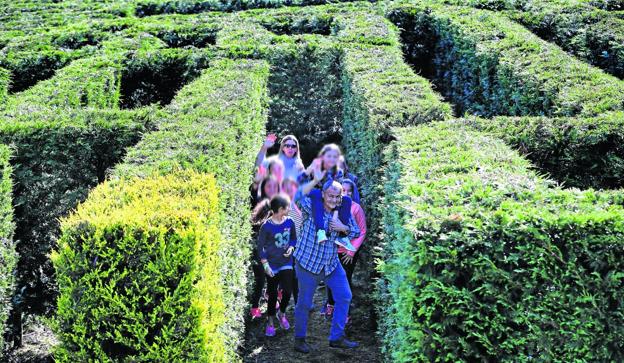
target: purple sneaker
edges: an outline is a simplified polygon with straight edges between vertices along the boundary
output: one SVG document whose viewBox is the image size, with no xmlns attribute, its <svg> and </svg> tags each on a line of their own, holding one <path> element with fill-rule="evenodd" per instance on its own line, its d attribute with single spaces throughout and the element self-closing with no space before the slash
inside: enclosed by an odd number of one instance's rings
<svg viewBox="0 0 624 363">
<path fill-rule="evenodd" d="M 285 330 L 289 330 L 290 329 L 290 325 L 288 320 L 285 314 L 281 313 L 282 314 L 278 314 L 278 317 L 281 328 Z"/>
<path fill-rule="evenodd" d="M 273 337 L 276 335 L 276 331 L 274 326 L 270 325 L 267 324 L 265 332 L 265 335 L 268 337 Z"/>
</svg>

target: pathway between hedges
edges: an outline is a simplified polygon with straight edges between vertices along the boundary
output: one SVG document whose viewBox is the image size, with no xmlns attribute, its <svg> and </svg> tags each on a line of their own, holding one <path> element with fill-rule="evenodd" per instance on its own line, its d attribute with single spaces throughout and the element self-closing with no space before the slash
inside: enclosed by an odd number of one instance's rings
<svg viewBox="0 0 624 363">
<path fill-rule="evenodd" d="M 327 339 L 331 322 L 320 315 L 318 311 L 325 298 L 325 288 L 318 288 L 314 298 L 315 310 L 311 315 L 308 326 L 308 335 L 307 342 L 312 346 L 312 352 L 308 354 L 301 354 L 293 350 L 294 336 L 293 330 L 294 324 L 294 305 L 292 301 L 286 313 L 292 326 L 289 331 L 277 330 L 277 336 L 270 338 L 265 337 L 264 332 L 266 321 L 266 317 L 252 321 L 247 320 L 247 330 L 245 336 L 245 343 L 242 349 L 243 362 L 266 363 L 306 362 L 319 363 L 347 362 L 370 363 L 381 362 L 380 346 L 376 336 L 374 319 L 370 316 L 371 304 L 366 298 L 365 293 L 370 291 L 371 285 L 363 283 L 361 275 L 356 274 L 361 266 L 356 266 L 356 272 L 354 276 L 353 299 L 351 318 L 351 322 L 346 331 L 346 336 L 360 343 L 360 347 L 352 351 L 345 351 L 337 349 L 329 348 Z M 266 302 L 262 301 L 261 311 L 266 311 Z"/>
</svg>

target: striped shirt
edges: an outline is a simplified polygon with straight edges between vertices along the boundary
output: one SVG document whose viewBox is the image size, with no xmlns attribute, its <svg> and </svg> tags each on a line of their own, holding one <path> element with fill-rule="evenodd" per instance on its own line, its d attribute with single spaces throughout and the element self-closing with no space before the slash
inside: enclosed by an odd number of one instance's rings
<svg viewBox="0 0 624 363">
<path fill-rule="evenodd" d="M 332 231 L 327 234 L 328 240 L 322 243 L 317 243 L 317 236 L 312 211 L 311 199 L 307 196 L 304 197 L 300 190 L 296 195 L 295 199 L 303 215 L 303 224 L 301 234 L 297 236 L 297 243 L 294 256 L 300 266 L 311 273 L 318 274 L 324 269 L 326 276 L 332 273 L 339 263 L 338 252 L 338 246 L 333 242 L 340 236 L 336 231 Z M 347 237 L 353 239 L 359 236 L 360 232 L 358 227 L 351 214 L 348 224 L 350 231 Z M 326 231 L 330 231 L 329 226 L 329 222 L 332 217 L 332 213 L 324 210 L 323 222 Z"/>
<path fill-rule="evenodd" d="M 301 234 L 303 222 L 303 218 L 302 214 L 297 205 L 293 200 L 289 214 L 289 216 L 294 222 L 295 223 L 297 236 Z"/>
</svg>

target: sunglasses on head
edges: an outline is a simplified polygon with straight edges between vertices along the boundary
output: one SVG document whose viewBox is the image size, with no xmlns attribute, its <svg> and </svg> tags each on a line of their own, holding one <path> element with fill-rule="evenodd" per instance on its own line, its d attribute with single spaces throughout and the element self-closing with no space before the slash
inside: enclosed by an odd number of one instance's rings
<svg viewBox="0 0 624 363">
<path fill-rule="evenodd" d="M 297 145 L 295 144 L 284 144 L 285 149 L 286 148 L 290 148 L 295 149 L 297 148 Z"/>
</svg>

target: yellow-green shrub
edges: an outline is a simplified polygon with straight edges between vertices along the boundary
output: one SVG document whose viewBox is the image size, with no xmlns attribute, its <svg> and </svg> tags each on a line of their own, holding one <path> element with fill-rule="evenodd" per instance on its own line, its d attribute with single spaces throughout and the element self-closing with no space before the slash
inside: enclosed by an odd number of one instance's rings
<svg viewBox="0 0 624 363">
<path fill-rule="evenodd" d="M 218 191 L 214 177 L 194 172 L 178 172 L 163 176 L 117 180 L 105 183 L 94 190 L 87 201 L 71 216 L 63 221 L 63 232 L 58 251 L 53 257 L 61 293 L 58 305 L 61 345 L 56 354 L 57 361 L 142 361 L 163 362 L 186 361 L 216 362 L 224 361 L 225 342 L 219 328 L 224 319 L 224 306 L 221 286 L 219 252 L 223 242 L 219 229 Z"/>
</svg>

